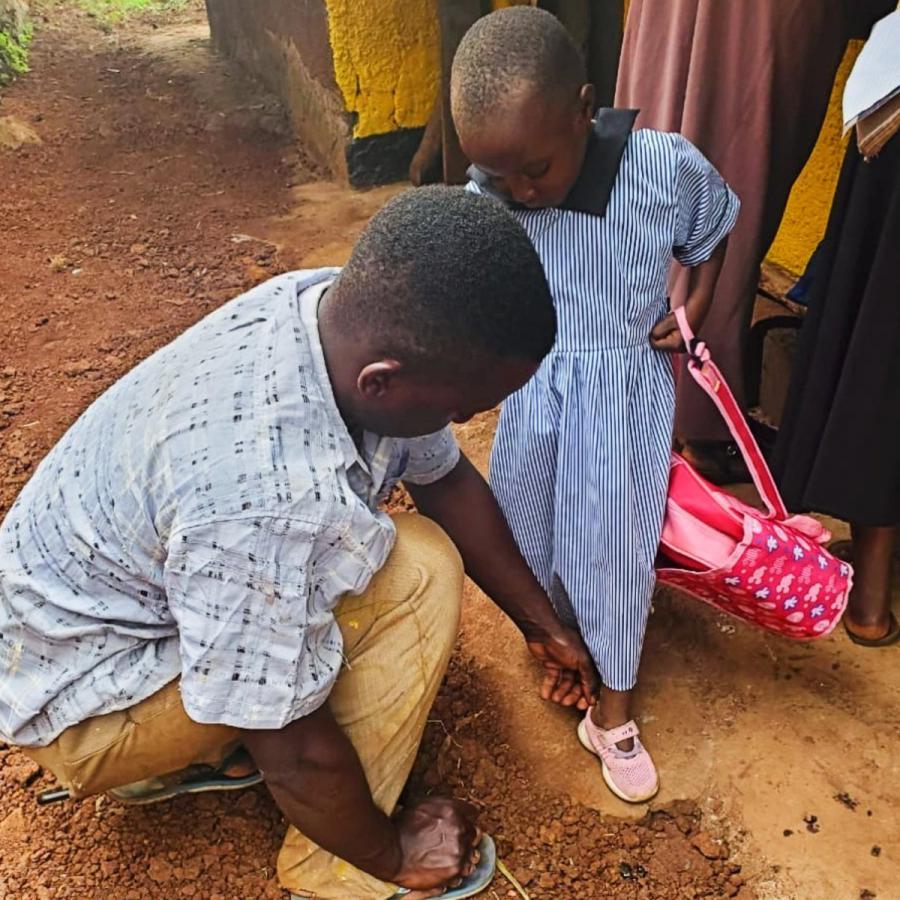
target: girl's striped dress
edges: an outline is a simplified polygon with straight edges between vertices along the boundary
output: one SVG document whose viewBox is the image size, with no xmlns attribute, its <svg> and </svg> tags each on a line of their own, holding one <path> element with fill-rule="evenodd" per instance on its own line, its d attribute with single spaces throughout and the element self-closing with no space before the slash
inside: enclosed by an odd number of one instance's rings
<svg viewBox="0 0 900 900">
<path fill-rule="evenodd" d="M 598 118 L 583 170 L 564 207 L 535 210 L 512 207 L 541 257 L 556 304 L 558 327 L 557 343 L 532 380 L 504 404 L 492 456 L 489 480 L 524 556 L 564 617 L 574 616 L 606 687 L 622 691 L 634 687 L 655 579 L 654 566 L 666 499 L 674 410 L 672 359 L 649 345 L 651 328 L 667 313 L 667 284 L 672 258 L 689 267 L 705 262 L 734 225 L 739 201 L 704 156 L 682 136 L 646 130 L 630 131 L 633 115 L 612 109 Z M 492 192 L 482 175 L 469 188 Z"/>
</svg>

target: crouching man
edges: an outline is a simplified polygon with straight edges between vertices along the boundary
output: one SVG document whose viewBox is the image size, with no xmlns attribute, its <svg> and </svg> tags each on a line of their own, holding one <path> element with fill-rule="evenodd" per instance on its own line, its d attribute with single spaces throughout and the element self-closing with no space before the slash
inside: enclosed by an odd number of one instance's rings
<svg viewBox="0 0 900 900">
<path fill-rule="evenodd" d="M 0 528 L 0 735 L 50 770 L 76 799 L 108 790 L 125 802 L 146 803 L 193 791 L 237 788 L 264 779 L 290 825 L 278 863 L 280 882 L 295 894 L 340 900 L 385 900 L 404 887 L 414 899 L 449 889 L 467 897 L 490 880 L 489 844 L 459 804 L 436 798 L 394 814 L 455 640 L 464 569 L 510 616 L 545 669 L 544 696 L 585 707 L 594 691 L 593 666 L 578 634 L 563 625 L 521 557 L 485 481 L 460 452 L 448 426 L 494 406 L 529 379 L 555 340 L 555 313 L 540 263 L 522 227 L 496 202 L 455 189 L 435 188 L 402 194 L 372 219 L 345 268 L 298 272 L 276 278 L 229 302 L 135 368 L 91 405 L 44 460 Z M 423 514 L 387 516 L 378 504 L 401 478 Z"/>
</svg>

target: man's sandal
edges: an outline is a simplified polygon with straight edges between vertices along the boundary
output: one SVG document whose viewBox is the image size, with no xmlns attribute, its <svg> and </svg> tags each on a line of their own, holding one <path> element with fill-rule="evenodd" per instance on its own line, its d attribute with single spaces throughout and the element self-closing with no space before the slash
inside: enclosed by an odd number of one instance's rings
<svg viewBox="0 0 900 900">
<path fill-rule="evenodd" d="M 121 803 L 127 805 L 149 805 L 165 801 L 182 795 L 203 793 L 215 791 L 236 791 L 256 785 L 263 781 L 263 776 L 258 770 L 242 776 L 230 776 L 225 774 L 234 761 L 247 751 L 238 750 L 217 768 L 205 765 L 194 765 L 170 775 L 152 778 L 111 789 L 107 793 Z"/>
<path fill-rule="evenodd" d="M 848 637 L 853 643 L 864 647 L 873 648 L 878 648 L 892 645 L 900 641 L 900 625 L 895 615 L 891 612 L 888 630 L 881 638 L 866 638 L 853 632 L 848 626 L 846 615 L 844 618 L 844 627 Z"/>
<path fill-rule="evenodd" d="M 584 747 L 600 759 L 604 781 L 616 796 L 629 803 L 643 803 L 655 796 L 659 789 L 659 781 L 657 771 L 649 754 L 638 738 L 639 730 L 634 720 L 613 729 L 601 729 L 594 723 L 589 709 L 578 726 L 578 737 Z M 615 744 L 630 738 L 634 739 L 633 750 L 621 751 Z"/>
<path fill-rule="evenodd" d="M 484 834 L 478 848 L 480 856 L 479 861 L 475 869 L 458 887 L 449 889 L 439 895 L 437 900 L 458 900 L 475 896 L 483 891 L 489 886 L 495 875 L 497 859 L 495 844 L 491 836 Z M 399 900 L 409 894 L 410 890 L 401 887 L 389 900 Z"/>
</svg>

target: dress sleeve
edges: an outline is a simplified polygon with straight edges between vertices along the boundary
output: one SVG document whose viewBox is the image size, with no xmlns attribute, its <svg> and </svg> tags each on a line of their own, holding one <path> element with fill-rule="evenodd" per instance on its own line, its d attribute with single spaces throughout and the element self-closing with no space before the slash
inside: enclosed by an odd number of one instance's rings
<svg viewBox="0 0 900 900">
<path fill-rule="evenodd" d="M 326 566 L 315 558 L 316 537 L 322 526 L 279 517 L 257 517 L 221 521 L 178 531 L 173 537 L 165 568 L 165 586 L 171 611 L 178 627 L 181 662 L 181 692 L 186 713 L 197 722 L 228 725 L 245 729 L 277 729 L 318 709 L 325 701 L 340 671 L 343 644 L 340 629 L 319 586 Z"/>
<path fill-rule="evenodd" d="M 674 135 L 676 160 L 676 188 L 677 222 L 673 253 L 677 261 L 687 267 L 696 266 L 708 260 L 717 246 L 733 230 L 740 207 L 740 201 L 715 168 L 695 146 L 679 135 Z"/>
<path fill-rule="evenodd" d="M 451 472 L 459 462 L 460 456 L 459 447 L 449 426 L 440 431 L 426 436 L 408 440 L 406 444 L 408 456 L 404 472 L 401 476 L 402 481 L 423 485 L 436 482 Z"/>
</svg>

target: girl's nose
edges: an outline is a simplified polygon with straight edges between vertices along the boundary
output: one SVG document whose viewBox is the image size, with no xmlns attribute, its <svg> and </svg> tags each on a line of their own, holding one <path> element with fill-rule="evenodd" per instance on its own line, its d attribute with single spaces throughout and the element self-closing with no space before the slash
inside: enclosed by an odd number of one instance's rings
<svg viewBox="0 0 900 900">
<path fill-rule="evenodd" d="M 518 178 L 509 182 L 510 191 L 514 200 L 518 203 L 525 205 L 532 203 L 537 199 L 537 192 L 532 183 L 526 179 Z"/>
</svg>

